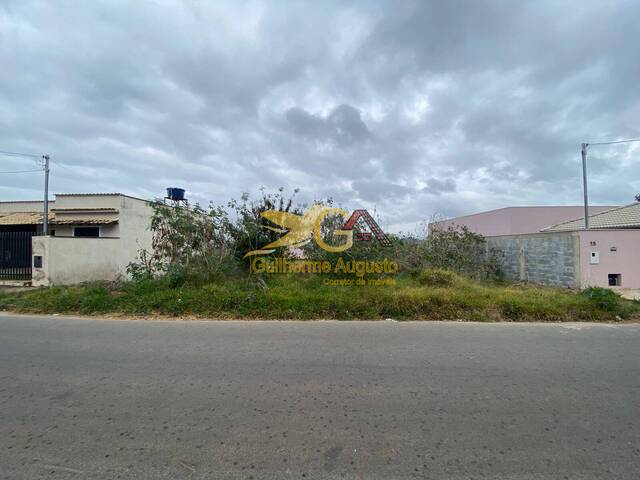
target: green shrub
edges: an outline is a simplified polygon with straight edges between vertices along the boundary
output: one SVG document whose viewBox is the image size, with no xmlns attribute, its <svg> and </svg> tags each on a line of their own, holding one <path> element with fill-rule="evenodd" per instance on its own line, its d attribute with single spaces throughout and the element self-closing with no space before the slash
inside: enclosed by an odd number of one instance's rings
<svg viewBox="0 0 640 480">
<path fill-rule="evenodd" d="M 103 312 L 109 310 L 111 305 L 111 296 L 109 291 L 104 286 L 98 285 L 87 287 L 82 294 L 77 295 L 79 310 L 84 313 Z"/>
<path fill-rule="evenodd" d="M 166 275 L 170 288 L 178 288 L 184 285 L 186 281 L 187 277 L 186 273 L 184 268 L 179 265 L 174 264 L 169 267 Z"/>
<path fill-rule="evenodd" d="M 421 271 L 418 275 L 417 279 L 419 284 L 422 285 L 438 287 L 449 287 L 459 282 L 460 278 L 456 273 L 449 270 L 435 268 L 433 269 L 426 269 Z"/>
<path fill-rule="evenodd" d="M 438 268 L 455 271 L 467 277 L 481 280 L 488 279 L 496 279 L 500 277 L 496 260 L 494 254 L 488 247 L 484 237 L 469 230 L 466 226 L 442 228 L 437 222 L 431 229 L 424 243 L 424 251 L 426 263 L 430 268 Z"/>
<path fill-rule="evenodd" d="M 498 304 L 498 309 L 501 315 L 507 319 L 515 321 L 521 320 L 525 317 L 526 313 L 526 309 L 522 302 L 516 298 L 511 297 L 501 300 Z"/>
<path fill-rule="evenodd" d="M 610 289 L 599 287 L 589 287 L 581 292 L 582 296 L 586 297 L 592 305 L 600 310 L 608 312 L 618 312 L 621 310 L 622 298 L 618 293 Z"/>
</svg>

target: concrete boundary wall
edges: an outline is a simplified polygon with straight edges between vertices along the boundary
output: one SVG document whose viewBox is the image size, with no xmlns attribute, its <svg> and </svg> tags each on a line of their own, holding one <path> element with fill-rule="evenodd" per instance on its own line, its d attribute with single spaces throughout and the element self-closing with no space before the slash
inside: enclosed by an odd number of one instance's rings
<svg viewBox="0 0 640 480">
<path fill-rule="evenodd" d="M 126 266 L 131 260 L 126 251 L 122 249 L 120 239 L 116 238 L 93 238 L 38 236 L 32 238 L 33 256 L 42 256 L 42 268 L 33 268 L 32 275 L 32 285 L 39 286 L 74 284 L 90 281 L 103 280 L 112 280 L 126 273 Z"/>
<path fill-rule="evenodd" d="M 573 232 L 547 233 L 491 237 L 487 239 L 488 246 L 495 254 L 499 267 L 507 279 L 517 281 L 524 281 L 538 284 L 579 288 L 581 284 L 580 263 L 580 240 L 578 234 Z"/>
</svg>

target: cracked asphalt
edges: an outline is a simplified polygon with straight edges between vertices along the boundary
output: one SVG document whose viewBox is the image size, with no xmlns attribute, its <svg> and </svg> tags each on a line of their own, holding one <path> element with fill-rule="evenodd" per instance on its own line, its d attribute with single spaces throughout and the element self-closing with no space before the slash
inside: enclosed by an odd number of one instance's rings
<svg viewBox="0 0 640 480">
<path fill-rule="evenodd" d="M 0 315 L 0 479 L 293 479 L 638 479 L 640 470 L 640 325 L 353 322 L 194 322 L 109 320 L 14 316 Z"/>
</svg>

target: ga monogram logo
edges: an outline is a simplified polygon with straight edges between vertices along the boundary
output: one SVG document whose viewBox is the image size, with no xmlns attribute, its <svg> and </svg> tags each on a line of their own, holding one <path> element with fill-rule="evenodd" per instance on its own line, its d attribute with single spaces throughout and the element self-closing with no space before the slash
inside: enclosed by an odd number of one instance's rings
<svg viewBox="0 0 640 480">
<path fill-rule="evenodd" d="M 354 227 L 361 217 L 368 226 L 372 233 L 355 233 L 355 240 L 370 241 L 374 235 L 382 246 L 391 246 L 391 241 L 378 225 L 368 211 L 363 209 L 355 210 L 350 217 L 348 212 L 340 208 L 315 205 L 302 215 L 273 210 L 262 212 L 261 216 L 279 227 L 264 226 L 273 231 L 284 234 L 282 237 L 264 246 L 260 249 L 251 251 L 245 254 L 245 258 L 249 256 L 271 254 L 278 248 L 287 247 L 299 247 L 308 243 L 314 238 L 318 246 L 328 252 L 342 252 L 352 247 L 354 239 Z M 326 242 L 322 234 L 322 223 L 328 215 L 337 215 L 347 220 L 341 229 L 332 231 L 334 235 L 345 238 L 345 242 L 337 245 L 332 245 Z"/>
</svg>

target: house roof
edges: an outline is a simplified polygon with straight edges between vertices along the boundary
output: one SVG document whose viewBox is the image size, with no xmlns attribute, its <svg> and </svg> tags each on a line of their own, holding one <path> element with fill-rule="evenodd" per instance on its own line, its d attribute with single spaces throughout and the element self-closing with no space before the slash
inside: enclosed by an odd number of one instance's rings
<svg viewBox="0 0 640 480">
<path fill-rule="evenodd" d="M 640 203 L 635 203 L 626 206 L 614 208 L 594 215 L 589 215 L 589 225 L 590 229 L 607 229 L 640 228 Z M 547 232 L 568 231 L 572 231 L 585 229 L 585 225 L 584 218 L 574 220 L 561 223 L 548 227 L 542 230 Z"/>
<path fill-rule="evenodd" d="M 97 192 L 93 193 L 54 193 L 55 197 L 105 197 L 120 196 L 142 201 L 146 202 L 150 202 L 154 201 L 126 194 L 114 192 Z M 43 200 L 1 200 L 0 204 L 25 203 L 43 203 Z M 49 204 L 55 203 L 55 200 L 49 200 Z"/>
<path fill-rule="evenodd" d="M 516 207 L 506 207 L 499 209 L 429 223 L 430 232 L 436 228 L 444 228 L 466 226 L 469 230 L 487 237 L 510 235 L 517 235 L 540 232 L 542 229 L 578 218 L 583 210 L 583 206 L 520 206 Z M 599 213 L 616 208 L 615 206 L 592 206 L 592 213 Z"/>
<path fill-rule="evenodd" d="M 112 192 L 100 193 L 56 193 L 55 196 L 66 197 L 64 196 L 71 197 L 76 196 L 80 197 L 101 196 L 120 196 L 142 201 L 145 202 L 150 202 L 150 200 L 126 194 L 116 192 Z"/>
<path fill-rule="evenodd" d="M 118 209 L 109 207 L 95 207 L 91 208 L 52 208 L 51 210 L 52 212 L 69 214 L 70 213 L 98 213 L 96 212 L 105 213 L 118 213 Z"/>
<path fill-rule="evenodd" d="M 49 223 L 52 225 L 107 225 L 111 224 L 118 223 L 119 219 L 116 217 L 111 218 L 95 218 L 77 219 L 79 218 L 71 219 L 55 219 Z"/>
<path fill-rule="evenodd" d="M 128 196 L 121 193 L 115 192 L 96 192 L 94 193 L 57 193 L 54 195 L 59 196 Z"/>
<path fill-rule="evenodd" d="M 10 213 L 0 214 L 0 225 L 37 225 L 42 224 L 43 214 L 38 212 L 12 212 Z M 103 225 L 117 223 L 119 217 L 103 218 L 56 218 L 55 213 L 50 212 L 48 216 L 50 225 Z"/>
<path fill-rule="evenodd" d="M 33 225 L 42 224 L 43 213 L 34 212 L 9 212 L 11 213 L 0 214 L 0 225 Z M 54 217 L 54 213 L 49 213 L 49 221 L 52 221 Z"/>
</svg>

